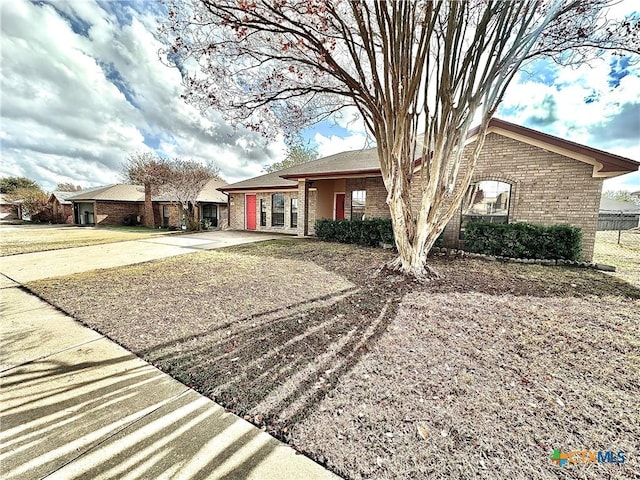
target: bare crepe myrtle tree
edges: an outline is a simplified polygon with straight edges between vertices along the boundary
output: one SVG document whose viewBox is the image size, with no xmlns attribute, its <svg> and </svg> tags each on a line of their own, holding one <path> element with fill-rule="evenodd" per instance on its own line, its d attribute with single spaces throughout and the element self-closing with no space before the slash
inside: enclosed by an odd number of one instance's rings
<svg viewBox="0 0 640 480">
<path fill-rule="evenodd" d="M 158 195 L 167 181 L 170 168 L 167 160 L 162 158 L 151 152 L 135 152 L 129 156 L 123 166 L 123 171 L 126 181 L 144 186 L 144 227 L 155 227 L 152 201 L 153 196 Z"/>
<path fill-rule="evenodd" d="M 171 44 L 162 56 L 182 72 L 186 91 L 183 98 L 205 110 L 214 109 L 234 125 L 261 132 L 270 138 L 281 132 L 292 135 L 305 126 L 327 119 L 346 106 L 355 106 L 376 144 L 399 256 L 389 267 L 421 278 L 437 276 L 426 264 L 426 254 L 457 210 L 467 188 L 490 121 L 515 74 L 525 62 L 546 56 L 563 64 L 589 61 L 607 51 L 637 53 L 640 42 L 638 17 L 619 20 L 607 19 L 608 7 L 617 2 L 606 0 L 452 1 L 298 0 L 189 0 L 167 3 L 168 18 L 161 30 Z M 463 155 L 463 148 L 473 121 L 480 124 L 472 155 Z M 411 209 L 412 193 L 417 196 L 418 209 Z"/>
<path fill-rule="evenodd" d="M 70 192 L 81 191 L 82 187 L 79 185 L 74 184 L 70 182 L 63 182 L 57 184 L 55 190 L 57 191 L 66 192 Z"/>
<path fill-rule="evenodd" d="M 209 181 L 214 178 L 219 178 L 219 169 L 212 165 L 199 163 L 195 161 L 176 158 L 168 161 L 169 171 L 166 182 L 162 188 L 163 195 L 175 202 L 181 207 L 186 222 L 187 230 L 197 230 L 201 227 L 195 219 L 195 210 L 198 196 Z"/>
</svg>

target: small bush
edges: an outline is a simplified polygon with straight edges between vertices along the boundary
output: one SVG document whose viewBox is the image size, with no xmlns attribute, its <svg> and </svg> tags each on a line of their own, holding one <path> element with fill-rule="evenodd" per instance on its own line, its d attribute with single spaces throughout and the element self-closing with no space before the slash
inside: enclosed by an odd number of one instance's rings
<svg viewBox="0 0 640 480">
<path fill-rule="evenodd" d="M 556 225 L 548 227 L 526 223 L 499 224 L 480 222 L 471 222 L 466 227 L 464 233 L 465 250 L 470 252 L 516 258 L 551 259 L 576 260 L 580 259 L 582 244 L 582 233 L 579 228 L 566 225 Z"/>
<path fill-rule="evenodd" d="M 325 219 L 317 220 L 315 226 L 315 232 L 317 237 L 322 240 L 344 243 L 349 243 L 367 246 L 378 246 L 380 242 L 390 244 L 394 244 L 393 230 L 390 219 L 374 218 L 373 219 L 357 220 L 331 220 Z"/>
<path fill-rule="evenodd" d="M 394 245 L 395 240 L 392 223 L 391 219 L 379 219 L 377 226 L 380 237 L 381 243 L 387 244 Z"/>
</svg>

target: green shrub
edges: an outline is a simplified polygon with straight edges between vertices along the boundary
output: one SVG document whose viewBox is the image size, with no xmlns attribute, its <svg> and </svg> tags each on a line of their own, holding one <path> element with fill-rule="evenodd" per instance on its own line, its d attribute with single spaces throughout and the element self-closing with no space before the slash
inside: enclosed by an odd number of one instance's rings
<svg viewBox="0 0 640 480">
<path fill-rule="evenodd" d="M 395 243 L 395 238 L 393 230 L 392 221 L 389 219 L 378 219 L 377 227 L 382 243 L 394 245 Z"/>
<path fill-rule="evenodd" d="M 385 218 L 374 218 L 362 220 L 335 220 L 321 219 L 316 221 L 315 226 L 315 231 L 317 238 L 327 241 L 356 244 L 366 246 L 377 246 L 381 243 L 395 245 L 395 239 L 391 219 Z M 444 242 L 444 234 L 440 234 L 433 247 L 441 247 Z"/>
<path fill-rule="evenodd" d="M 376 218 L 372 219 L 358 220 L 331 220 L 325 219 L 317 220 L 315 226 L 315 232 L 317 237 L 322 240 L 344 243 L 349 243 L 367 246 L 378 246 L 380 242 L 394 244 L 393 229 L 390 219 Z"/>
<path fill-rule="evenodd" d="M 480 222 L 471 222 L 465 228 L 464 234 L 465 250 L 476 253 L 516 258 L 551 259 L 578 260 L 581 254 L 582 240 L 582 233 L 579 228 L 566 225 L 556 225 L 548 227 L 526 223 L 499 224 Z"/>
</svg>

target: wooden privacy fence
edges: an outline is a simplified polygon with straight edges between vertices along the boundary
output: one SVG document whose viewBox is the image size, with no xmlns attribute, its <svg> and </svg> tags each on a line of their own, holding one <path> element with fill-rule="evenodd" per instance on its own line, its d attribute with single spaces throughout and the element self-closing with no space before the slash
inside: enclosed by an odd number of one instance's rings
<svg viewBox="0 0 640 480">
<path fill-rule="evenodd" d="M 640 213 L 632 213 L 613 212 L 609 213 L 600 213 L 598 217 L 598 224 L 597 231 L 612 230 L 628 230 L 639 226 L 640 217 Z"/>
</svg>

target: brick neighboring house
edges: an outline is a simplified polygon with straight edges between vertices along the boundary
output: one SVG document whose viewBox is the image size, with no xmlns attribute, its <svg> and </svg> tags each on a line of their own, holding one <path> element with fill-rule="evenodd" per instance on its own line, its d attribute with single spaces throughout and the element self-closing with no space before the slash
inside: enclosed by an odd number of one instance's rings
<svg viewBox="0 0 640 480">
<path fill-rule="evenodd" d="M 6 194 L 0 194 L 0 220 L 17 220 L 21 219 L 21 213 L 19 205 L 14 202 L 8 198 Z"/>
<path fill-rule="evenodd" d="M 68 197 L 73 204 L 73 216 L 75 224 L 84 225 L 135 225 L 144 223 L 144 190 L 142 186 L 127 184 L 116 184 L 84 190 Z M 208 182 L 202 190 L 197 199 L 195 216 L 198 221 L 205 217 L 214 226 L 221 228 L 226 227 L 227 211 L 227 196 L 218 189 L 226 184 L 222 181 L 215 179 Z M 167 197 L 159 196 L 153 198 L 154 224 L 158 226 L 171 227 L 180 227 L 182 223 L 181 207 Z M 218 221 L 222 215 L 222 221 Z"/>
<path fill-rule="evenodd" d="M 204 220 L 209 224 L 211 228 L 227 228 L 228 224 L 228 214 L 227 207 L 228 199 L 226 195 L 218 189 L 225 186 L 224 182 L 218 179 L 212 179 L 203 187 L 196 200 L 196 205 L 194 213 L 194 218 L 198 221 Z M 156 224 L 161 225 L 165 227 L 181 225 L 181 209 L 173 202 L 165 196 L 162 196 L 154 198 L 154 215 L 156 219 Z"/>
<path fill-rule="evenodd" d="M 444 231 L 445 246 L 461 248 L 461 233 L 469 220 L 510 223 L 520 221 L 545 225 L 568 224 L 581 228 L 583 233 L 583 259 L 592 260 L 603 179 L 636 171 L 640 163 L 635 161 L 497 119 L 492 119 L 468 192 L 459 213 L 454 216 Z M 376 149 L 340 153 L 293 167 L 226 186 L 221 189 L 229 194 L 230 228 L 243 230 L 274 231 L 305 236 L 314 234 L 314 223 L 319 218 L 341 219 L 389 217 L 385 188 L 382 181 Z M 470 156 L 477 137 L 477 130 L 470 132 L 464 153 Z M 416 209 L 419 198 L 416 191 L 413 197 Z"/>
<path fill-rule="evenodd" d="M 51 194 L 47 203 L 51 210 L 52 221 L 55 223 L 74 224 L 74 218 L 73 203 L 68 198 L 79 193 L 78 191 L 71 192 L 57 191 L 53 191 Z"/>
</svg>

